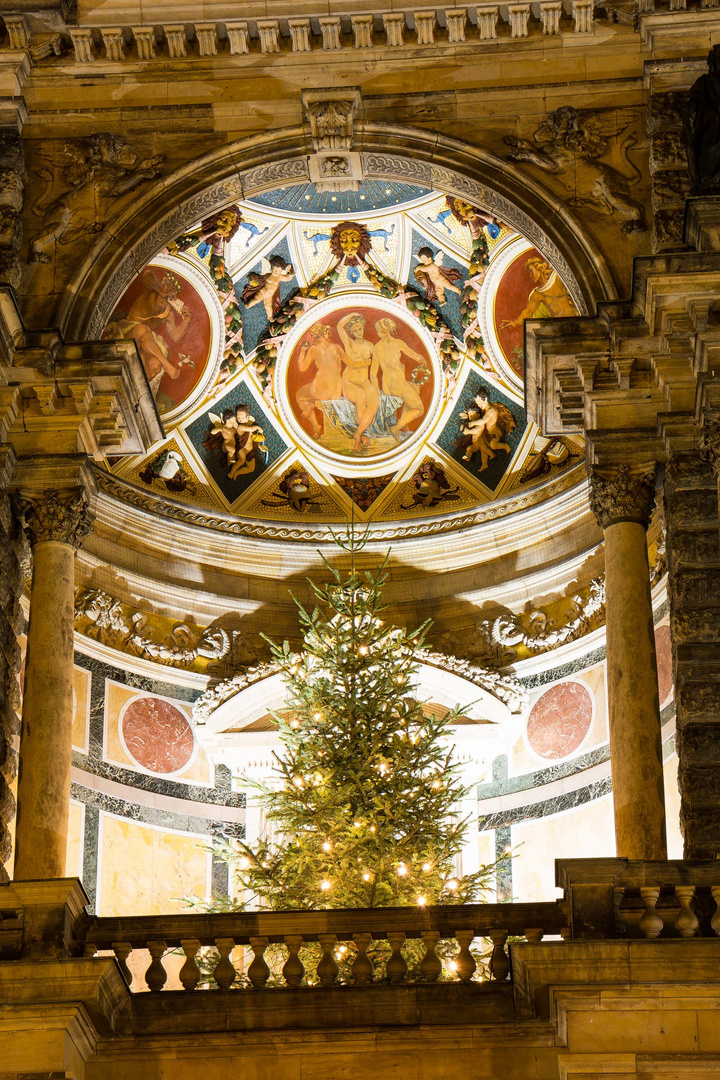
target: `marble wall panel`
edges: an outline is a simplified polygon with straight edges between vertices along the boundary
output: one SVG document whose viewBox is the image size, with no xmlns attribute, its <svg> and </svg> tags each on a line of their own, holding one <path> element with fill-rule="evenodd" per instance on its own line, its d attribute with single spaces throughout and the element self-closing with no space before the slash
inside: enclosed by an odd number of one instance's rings
<svg viewBox="0 0 720 1080">
<path fill-rule="evenodd" d="M 73 679 L 73 702 L 74 708 L 72 738 L 73 749 L 87 755 L 89 748 L 90 717 L 91 673 L 76 664 L 74 668 Z"/>
<path fill-rule="evenodd" d="M 207 849 L 207 836 L 175 832 L 151 825 L 125 820 L 109 813 L 100 813 L 98 876 L 96 907 L 98 915 L 111 916 L 169 913 L 186 911 L 182 897 L 195 895 L 206 900 L 209 896 L 211 880 L 211 856 Z"/>
</svg>

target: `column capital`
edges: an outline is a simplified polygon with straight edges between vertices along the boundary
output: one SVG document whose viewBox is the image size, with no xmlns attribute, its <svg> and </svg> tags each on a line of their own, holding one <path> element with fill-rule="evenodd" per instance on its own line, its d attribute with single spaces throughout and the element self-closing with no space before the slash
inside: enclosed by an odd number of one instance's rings
<svg viewBox="0 0 720 1080">
<path fill-rule="evenodd" d="M 647 529 L 655 502 L 655 481 L 656 467 L 654 463 L 649 465 L 633 466 L 624 465 L 608 467 L 592 466 L 590 472 L 590 500 L 591 508 L 601 528 L 605 529 L 610 525 L 622 522 L 637 522 Z"/>
<path fill-rule="evenodd" d="M 53 541 L 71 545 L 77 550 L 91 530 L 94 518 L 88 497 L 84 488 L 78 487 L 67 490 L 52 489 L 20 495 L 18 502 L 18 506 L 27 538 L 32 546 L 45 541 Z"/>
<path fill-rule="evenodd" d="M 702 455 L 710 465 L 716 477 L 720 482 L 720 416 L 710 417 L 706 416 L 703 420 L 702 433 L 700 447 Z"/>
</svg>

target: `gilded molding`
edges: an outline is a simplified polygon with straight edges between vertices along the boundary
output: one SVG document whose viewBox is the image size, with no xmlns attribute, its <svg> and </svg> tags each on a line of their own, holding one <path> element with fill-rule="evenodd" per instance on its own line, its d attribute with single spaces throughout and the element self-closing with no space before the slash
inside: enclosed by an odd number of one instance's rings
<svg viewBox="0 0 720 1080">
<path fill-rule="evenodd" d="M 58 542 L 70 545 L 77 550 L 90 532 L 94 519 L 86 493 L 80 487 L 61 494 L 53 488 L 36 495 L 25 495 L 20 497 L 18 507 L 26 534 L 31 545 L 47 541 Z"/>
<path fill-rule="evenodd" d="M 655 502 L 655 480 L 656 466 L 652 465 L 635 468 L 625 465 L 608 468 L 592 467 L 590 473 L 590 505 L 600 527 L 604 529 L 613 524 L 624 522 L 638 522 L 647 529 Z"/>
</svg>

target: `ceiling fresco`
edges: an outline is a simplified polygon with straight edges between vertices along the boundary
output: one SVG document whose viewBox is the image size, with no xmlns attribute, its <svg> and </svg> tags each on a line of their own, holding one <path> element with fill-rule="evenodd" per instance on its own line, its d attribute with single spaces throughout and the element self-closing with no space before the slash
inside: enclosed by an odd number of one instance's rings
<svg viewBox="0 0 720 1080">
<path fill-rule="evenodd" d="M 569 439 L 542 439 L 524 414 L 523 320 L 576 314 L 576 283 L 564 280 L 528 240 L 481 208 L 455 197 L 400 183 L 372 181 L 351 192 L 321 192 L 310 183 L 281 188 L 223 209 L 177 238 L 138 275 L 115 306 L 102 336 L 134 339 L 168 437 L 144 456 L 111 465 L 117 478 L 155 496 L 255 520 L 332 522 L 353 515 L 363 520 L 394 521 L 451 514 L 537 486 L 583 462 L 582 443 Z"/>
</svg>

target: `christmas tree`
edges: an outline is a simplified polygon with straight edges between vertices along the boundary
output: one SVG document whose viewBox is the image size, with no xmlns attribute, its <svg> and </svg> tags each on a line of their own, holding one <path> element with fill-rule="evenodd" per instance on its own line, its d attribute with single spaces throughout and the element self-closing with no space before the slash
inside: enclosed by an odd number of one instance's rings
<svg viewBox="0 0 720 1080">
<path fill-rule="evenodd" d="M 251 845 L 238 840 L 225 845 L 222 852 L 239 883 L 264 907 L 312 909 L 460 903 L 474 901 L 489 885 L 495 866 L 457 877 L 454 864 L 464 845 L 468 825 L 457 817 L 457 806 L 465 793 L 452 760 L 451 731 L 458 712 L 431 714 L 415 696 L 414 678 L 419 666 L 415 658 L 429 628 L 428 622 L 412 634 L 383 621 L 382 589 L 387 577 L 387 558 L 374 573 L 355 569 L 355 554 L 367 544 L 367 533 L 357 539 L 351 526 L 346 537 L 335 537 L 339 546 L 350 553 L 351 567 L 346 577 L 327 563 L 331 578 L 327 585 L 312 585 L 317 605 L 310 611 L 297 601 L 304 648 L 269 643 L 284 676 L 288 692 L 287 707 L 277 718 L 282 751 L 275 758 L 279 784 L 256 786 L 274 837 Z"/>
</svg>

